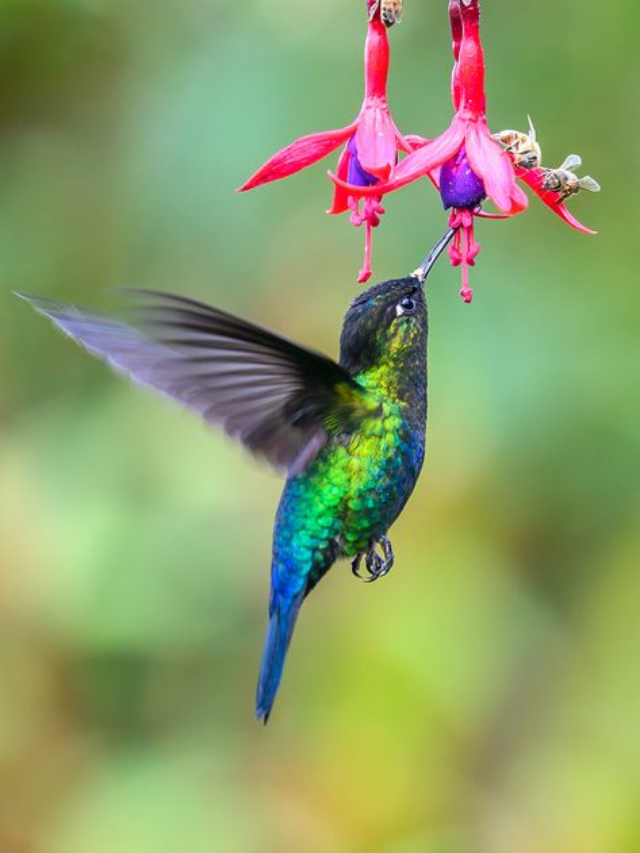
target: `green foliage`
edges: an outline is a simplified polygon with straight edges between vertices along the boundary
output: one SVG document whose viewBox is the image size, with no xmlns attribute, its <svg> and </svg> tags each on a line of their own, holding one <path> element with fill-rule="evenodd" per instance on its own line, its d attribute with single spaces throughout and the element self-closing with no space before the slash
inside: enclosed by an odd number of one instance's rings
<svg viewBox="0 0 640 853">
<path fill-rule="evenodd" d="M 640 448 L 638 234 L 637 5 L 630 3 L 484 3 L 490 115 L 495 131 L 534 119 L 547 160 L 578 152 L 604 192 L 571 202 L 580 218 L 602 232 L 592 239 L 571 232 L 534 201 L 528 213 L 507 223 L 479 223 L 484 258 L 474 277 L 476 300 L 470 309 L 460 303 L 458 274 L 441 262 L 431 278 L 430 419 L 426 472 L 393 537 L 398 566 L 386 581 L 365 588 L 338 567 L 305 606 L 275 715 L 266 731 L 252 721 L 253 693 L 266 617 L 271 525 L 280 483 L 194 419 L 113 377 L 11 296 L 18 289 L 99 308 L 118 304 L 112 290 L 122 285 L 173 289 L 228 307 L 335 356 L 341 318 L 356 288 L 362 236 L 343 219 L 324 217 L 331 191 L 323 166 L 241 198 L 232 191 L 274 150 L 302 133 L 346 123 L 361 103 L 362 2 L 284 0 L 130 3 L 113 0 L 7 0 L 0 7 L 0 535 L 3 549 L 0 582 L 0 849 L 5 853 L 238 853 L 634 853 L 640 844 L 637 811 L 640 771 L 638 720 Z M 392 30 L 391 106 L 402 130 L 433 136 L 448 124 L 450 51 L 444 2 L 407 2 L 404 24 Z M 389 214 L 376 236 L 374 264 L 380 280 L 413 270 L 443 231 L 444 216 L 426 181 L 387 198 Z"/>
</svg>

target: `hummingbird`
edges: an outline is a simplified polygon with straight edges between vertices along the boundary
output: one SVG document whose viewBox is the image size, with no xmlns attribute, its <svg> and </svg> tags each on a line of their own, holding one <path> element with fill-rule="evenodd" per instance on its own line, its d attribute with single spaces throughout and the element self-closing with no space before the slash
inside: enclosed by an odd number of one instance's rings
<svg viewBox="0 0 640 853">
<path fill-rule="evenodd" d="M 455 233 L 450 229 L 414 274 L 376 284 L 356 296 L 343 321 L 338 362 L 234 315 L 192 299 L 157 291 L 133 291 L 141 301 L 135 323 L 128 324 L 108 316 L 86 313 L 73 306 L 17 293 L 80 345 L 145 387 L 149 386 L 200 414 L 205 421 L 220 426 L 253 454 L 287 475 L 274 526 L 268 625 L 259 675 L 255 710 L 257 719 L 268 722 L 282 677 L 284 663 L 302 602 L 340 557 L 351 560 L 353 574 L 369 582 L 383 578 L 394 565 L 394 552 L 387 534 L 409 499 L 424 464 L 427 415 L 427 355 L 428 319 L 424 283 L 433 264 Z"/>
</svg>

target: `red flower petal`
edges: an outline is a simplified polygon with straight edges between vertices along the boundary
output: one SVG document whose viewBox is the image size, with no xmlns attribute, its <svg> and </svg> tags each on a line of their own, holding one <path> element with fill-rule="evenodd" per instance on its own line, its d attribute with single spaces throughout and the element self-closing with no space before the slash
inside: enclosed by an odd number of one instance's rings
<svg viewBox="0 0 640 853">
<path fill-rule="evenodd" d="M 590 229 L 582 224 L 576 218 L 569 210 L 566 205 L 558 200 L 558 194 L 552 191 L 544 190 L 543 186 L 544 182 L 544 170 L 540 168 L 529 170 L 521 168 L 516 168 L 516 174 L 519 179 L 533 190 L 543 203 L 565 222 L 575 229 L 583 233 L 593 235 L 597 234 L 597 231 Z"/>
<path fill-rule="evenodd" d="M 464 123 L 454 118 L 450 126 L 446 131 L 405 158 L 396 168 L 393 180 L 387 187 L 396 189 L 409 183 L 419 177 L 425 176 L 453 157 L 463 142 L 465 128 Z"/>
<path fill-rule="evenodd" d="M 458 6 L 462 28 L 461 38 L 458 45 L 456 41 L 459 34 L 458 24 L 453 22 L 454 56 L 456 60 L 452 83 L 453 97 L 459 111 L 463 111 L 468 119 L 481 120 L 486 111 L 485 74 L 485 61 L 480 32 L 480 10 L 477 0 L 471 0 Z"/>
<path fill-rule="evenodd" d="M 459 64 L 460 49 L 463 34 L 462 19 L 460 13 L 460 9 L 458 0 L 450 0 L 449 5 L 449 10 L 452 38 L 452 47 L 454 58 L 454 66 L 452 74 L 452 98 L 454 109 L 458 111 L 461 101 L 462 95 L 460 83 Z"/>
<path fill-rule="evenodd" d="M 365 107 L 360 116 L 356 133 L 356 143 L 359 163 L 365 171 L 383 180 L 387 180 L 396 163 L 396 129 L 386 106 Z"/>
<path fill-rule="evenodd" d="M 297 140 L 277 153 L 260 168 L 248 181 L 239 188 L 240 192 L 252 189 L 260 185 L 287 177 L 315 163 L 331 153 L 348 139 L 356 129 L 357 121 L 347 127 L 336 130 L 308 135 Z"/>
<path fill-rule="evenodd" d="M 336 185 L 346 187 L 354 196 L 363 197 L 370 197 L 381 196 L 387 193 L 398 189 L 419 178 L 428 176 L 454 155 L 464 140 L 464 123 L 454 118 L 453 122 L 445 132 L 408 156 L 396 167 L 393 178 L 387 182 L 368 187 L 358 187 L 347 184 L 329 171 L 329 177 Z"/>
<path fill-rule="evenodd" d="M 466 137 L 466 151 L 470 166 L 477 175 L 483 180 L 487 194 L 501 211 L 510 215 L 515 214 L 527 208 L 528 202 L 526 194 L 516 185 L 514 167 L 509 157 L 491 137 L 485 122 L 469 122 Z"/>
<path fill-rule="evenodd" d="M 401 151 L 407 154 L 411 153 L 414 149 L 414 147 L 421 147 L 419 146 L 414 146 L 410 140 L 420 141 L 421 143 L 425 143 L 427 141 L 421 137 L 409 135 L 408 137 L 404 136 L 398 129 L 392 119 L 391 119 L 394 131 L 396 146 L 397 151 Z"/>
<path fill-rule="evenodd" d="M 425 138 L 418 135 L 412 134 L 404 136 L 404 141 L 408 144 L 410 152 L 412 152 L 422 147 L 433 140 Z"/>
<path fill-rule="evenodd" d="M 333 203 L 331 208 L 326 212 L 331 215 L 336 215 L 345 212 L 350 209 L 348 204 L 349 194 L 344 188 L 336 185 L 335 187 Z M 340 156 L 337 166 L 337 174 L 341 180 L 346 181 L 348 176 L 349 164 L 351 155 L 346 145 Z"/>
<path fill-rule="evenodd" d="M 474 217 L 487 220 L 504 220 L 509 218 L 509 214 L 499 213 L 492 213 L 478 209 L 474 211 Z"/>
<path fill-rule="evenodd" d="M 386 101 L 387 85 L 390 57 L 390 52 L 387 31 L 378 14 L 374 19 L 369 22 L 365 46 L 365 104 L 373 104 L 376 100 L 379 102 Z"/>
<path fill-rule="evenodd" d="M 440 179 L 441 173 L 441 167 L 438 167 L 430 172 L 429 172 L 427 176 L 435 188 L 439 192 L 441 183 Z"/>
</svg>

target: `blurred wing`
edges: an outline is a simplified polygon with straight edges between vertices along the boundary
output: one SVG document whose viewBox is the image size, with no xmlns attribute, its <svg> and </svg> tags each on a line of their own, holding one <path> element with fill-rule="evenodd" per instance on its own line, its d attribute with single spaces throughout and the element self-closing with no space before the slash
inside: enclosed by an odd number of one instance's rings
<svg viewBox="0 0 640 853">
<path fill-rule="evenodd" d="M 198 302 L 169 294 L 138 291 L 144 302 L 139 311 L 141 329 L 103 316 L 83 313 L 73 307 L 23 295 L 36 310 L 48 317 L 66 334 L 118 370 L 130 375 L 135 381 L 154 388 L 200 414 L 207 422 L 220 426 L 254 454 L 265 459 L 278 469 L 287 469 L 291 475 L 300 471 L 317 453 L 330 434 L 350 433 L 365 420 L 379 414 L 379 404 L 334 361 L 227 313 Z"/>
<path fill-rule="evenodd" d="M 567 157 L 560 167 L 559 166 L 560 171 L 572 171 L 581 167 L 582 165 L 582 159 L 579 155 L 573 154 L 567 155 Z"/>
</svg>

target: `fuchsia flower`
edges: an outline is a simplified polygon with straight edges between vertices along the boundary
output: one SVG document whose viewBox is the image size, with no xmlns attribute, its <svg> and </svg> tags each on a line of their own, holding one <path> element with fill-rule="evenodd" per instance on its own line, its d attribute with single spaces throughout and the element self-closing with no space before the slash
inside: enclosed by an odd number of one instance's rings
<svg viewBox="0 0 640 853">
<path fill-rule="evenodd" d="M 462 267 L 462 296 L 465 302 L 471 302 L 473 293 L 469 286 L 469 267 L 474 266 L 480 247 L 474 236 L 474 218 L 505 218 L 519 213 L 528 207 L 528 198 L 516 182 L 517 177 L 528 185 L 556 214 L 573 227 L 587 233 L 593 233 L 579 223 L 559 200 L 557 193 L 543 190 L 544 170 L 540 168 L 529 170 L 515 165 L 513 158 L 493 138 L 486 119 L 485 62 L 480 33 L 480 15 L 479 0 L 450 0 L 449 7 L 453 42 L 454 64 L 452 79 L 452 96 L 455 115 L 449 128 L 435 139 L 419 146 L 396 167 L 394 177 L 376 188 L 376 193 L 386 194 L 427 175 L 439 188 L 445 209 L 451 209 L 449 225 L 457 231 L 449 252 L 452 265 Z M 484 214 L 479 206 L 488 196 L 502 213 L 497 215 Z M 330 176 L 339 188 L 347 193 L 351 188 L 344 175 Z M 361 195 L 368 195 L 372 190 L 361 188 Z"/>
<path fill-rule="evenodd" d="M 386 29 L 380 18 L 380 6 L 373 0 L 366 0 L 370 13 L 365 49 L 365 96 L 361 111 L 353 123 L 341 129 L 313 134 L 301 138 L 276 154 L 259 169 L 239 190 L 245 191 L 266 183 L 290 176 L 315 163 L 346 143 L 337 165 L 337 175 L 349 188 L 336 187 L 332 206 L 328 213 L 336 215 L 351 210 L 351 223 L 357 227 L 365 225 L 365 259 L 357 281 L 365 283 L 371 275 L 371 247 L 372 229 L 378 226 L 385 211 L 381 204 L 383 194 L 374 190 L 366 195 L 362 192 L 393 179 L 399 150 L 407 154 L 424 141 L 417 137 L 403 137 L 390 116 L 386 95 L 389 66 L 389 43 Z"/>
</svg>

